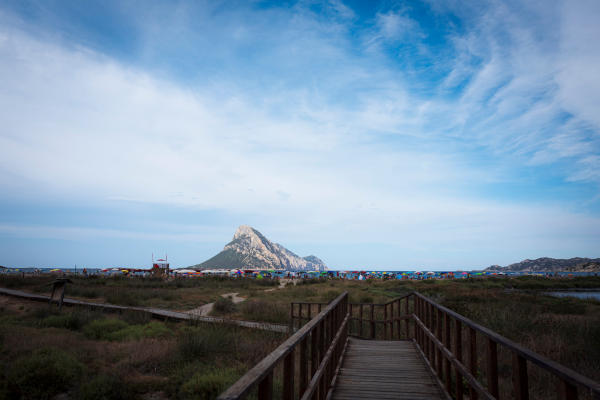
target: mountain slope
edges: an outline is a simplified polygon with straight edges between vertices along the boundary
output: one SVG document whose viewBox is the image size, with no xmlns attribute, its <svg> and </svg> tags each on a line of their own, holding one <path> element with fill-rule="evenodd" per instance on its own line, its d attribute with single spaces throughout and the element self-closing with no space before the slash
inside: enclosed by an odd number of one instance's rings
<svg viewBox="0 0 600 400">
<path fill-rule="evenodd" d="M 600 259 L 579 258 L 579 257 L 568 259 L 557 259 L 544 257 L 533 260 L 526 259 L 526 260 L 503 267 L 495 265 L 485 269 L 489 271 L 511 271 L 515 272 L 520 271 L 549 272 L 562 271 L 596 271 L 600 270 Z"/>
<path fill-rule="evenodd" d="M 237 229 L 231 242 L 228 243 L 221 252 L 204 262 L 190 267 L 195 269 L 228 268 L 284 269 L 291 270 L 326 270 L 326 267 L 322 260 L 313 255 L 302 258 L 279 244 L 271 242 L 258 231 L 249 226 L 243 225 Z"/>
</svg>

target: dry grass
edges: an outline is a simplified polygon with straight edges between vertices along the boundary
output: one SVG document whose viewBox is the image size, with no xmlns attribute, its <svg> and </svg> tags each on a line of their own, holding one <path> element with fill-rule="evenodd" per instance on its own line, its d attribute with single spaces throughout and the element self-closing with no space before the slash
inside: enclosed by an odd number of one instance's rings
<svg viewBox="0 0 600 400">
<path fill-rule="evenodd" d="M 149 324 L 145 320 L 137 321 L 130 316 L 100 315 L 90 320 L 78 329 L 46 327 L 43 322 L 54 315 L 46 305 L 9 298 L 1 297 L 0 316 L 0 398 L 27 398 L 34 394 L 36 398 L 44 397 L 43 392 L 53 396 L 61 391 L 66 393 L 70 398 L 103 398 L 107 399 L 136 398 L 151 394 L 160 398 L 195 398 L 212 397 L 219 388 L 237 379 L 258 361 L 273 350 L 285 337 L 281 334 L 224 325 L 171 323 L 151 321 L 155 332 L 157 324 L 161 326 L 160 332 L 169 332 L 169 336 L 157 338 L 118 336 L 118 340 L 104 340 L 92 339 L 85 334 L 86 328 L 98 321 L 118 318 L 120 327 L 135 331 Z M 37 381 L 44 382 L 55 377 L 63 384 L 70 369 L 63 372 L 53 366 L 39 378 L 33 370 L 31 377 L 16 385 L 11 380 L 13 375 L 8 374 L 11 365 L 34 365 L 39 349 L 51 352 L 44 357 L 62 357 L 83 365 L 78 374 L 67 380 L 68 386 L 47 387 L 47 392 L 30 383 Z M 66 308 L 61 315 L 85 313 L 85 310 Z"/>
</svg>

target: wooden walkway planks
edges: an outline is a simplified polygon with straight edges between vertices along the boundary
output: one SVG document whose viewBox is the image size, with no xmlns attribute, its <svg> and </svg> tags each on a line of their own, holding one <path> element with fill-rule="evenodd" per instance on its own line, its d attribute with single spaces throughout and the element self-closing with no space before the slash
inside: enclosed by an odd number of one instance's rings
<svg viewBox="0 0 600 400">
<path fill-rule="evenodd" d="M 188 313 L 169 310 L 146 307 L 141 307 L 123 306 L 106 303 L 98 303 L 66 298 L 64 298 L 63 305 L 83 306 L 116 312 L 129 311 L 149 313 L 152 317 L 173 319 L 178 320 L 187 320 L 214 323 L 222 323 L 241 326 L 242 327 L 287 333 L 289 329 L 287 325 L 249 321 L 228 319 L 216 317 L 203 316 L 199 316 Z M 0 295 L 10 296 L 34 301 L 47 302 L 50 300 L 50 296 L 34 294 L 23 291 L 4 288 L 0 288 Z"/>
<path fill-rule="evenodd" d="M 364 340 L 350 338 L 348 344 L 342 365 L 335 383 L 332 399 L 337 400 L 376 399 L 448 399 L 447 395 L 439 386 L 425 362 L 412 341 L 386 341 Z"/>
</svg>

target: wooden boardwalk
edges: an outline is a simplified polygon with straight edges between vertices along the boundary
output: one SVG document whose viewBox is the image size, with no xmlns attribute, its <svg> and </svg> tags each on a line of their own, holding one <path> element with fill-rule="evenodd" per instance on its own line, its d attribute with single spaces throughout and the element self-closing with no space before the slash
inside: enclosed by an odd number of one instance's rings
<svg viewBox="0 0 600 400">
<path fill-rule="evenodd" d="M 214 323 L 221 323 L 256 329 L 287 333 L 289 329 L 287 325 L 268 323 L 221 318 L 217 317 L 201 316 L 195 315 L 191 313 L 146 307 L 123 306 L 106 303 L 100 303 L 64 298 L 63 304 L 71 306 L 81 306 L 105 310 L 115 312 L 131 311 L 136 312 L 145 312 L 156 318 Z M 19 290 L 0 288 L 0 295 L 10 296 L 35 301 L 48 302 L 51 296 L 35 294 Z"/>
<path fill-rule="evenodd" d="M 392 341 L 364 340 L 349 338 L 347 347 L 343 362 L 335 381 L 332 399 L 337 400 L 372 399 L 445 399 L 449 398 L 440 387 L 413 341 Z"/>
</svg>

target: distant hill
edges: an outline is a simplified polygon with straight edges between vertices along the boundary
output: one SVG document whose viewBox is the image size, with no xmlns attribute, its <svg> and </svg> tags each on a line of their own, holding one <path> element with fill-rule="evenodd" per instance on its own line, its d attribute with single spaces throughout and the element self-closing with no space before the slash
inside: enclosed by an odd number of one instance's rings
<svg viewBox="0 0 600 400">
<path fill-rule="evenodd" d="M 326 270 L 327 268 L 323 261 L 313 255 L 302 258 L 279 244 L 270 241 L 258 231 L 250 226 L 242 225 L 236 231 L 231 242 L 226 245 L 222 251 L 213 257 L 206 261 L 192 266 L 189 268 L 198 269 L 228 268 L 284 269 L 289 270 Z"/>
<path fill-rule="evenodd" d="M 485 269 L 487 271 L 495 271 L 504 272 L 508 271 L 513 272 L 525 271 L 532 272 L 556 272 L 560 271 L 583 272 L 600 272 L 600 258 L 593 259 L 585 258 L 557 259 L 544 257 L 533 260 L 526 259 L 526 260 L 503 267 L 496 265 L 491 266 Z"/>
</svg>

